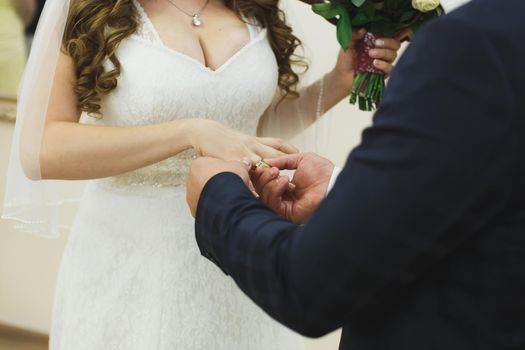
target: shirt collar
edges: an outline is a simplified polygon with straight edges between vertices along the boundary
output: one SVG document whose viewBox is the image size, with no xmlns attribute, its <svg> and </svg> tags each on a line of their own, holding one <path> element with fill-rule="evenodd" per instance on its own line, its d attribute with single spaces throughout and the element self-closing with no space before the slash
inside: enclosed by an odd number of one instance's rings
<svg viewBox="0 0 525 350">
<path fill-rule="evenodd" d="M 445 11 L 445 13 L 448 13 L 465 4 L 471 1 L 472 0 L 441 0 L 441 5 Z"/>
</svg>

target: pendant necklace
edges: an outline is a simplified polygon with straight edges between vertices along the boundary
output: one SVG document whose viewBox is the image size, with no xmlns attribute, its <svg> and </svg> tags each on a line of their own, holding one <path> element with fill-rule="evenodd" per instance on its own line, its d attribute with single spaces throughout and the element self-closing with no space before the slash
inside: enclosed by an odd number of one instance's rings
<svg viewBox="0 0 525 350">
<path fill-rule="evenodd" d="M 176 4 L 175 4 L 173 0 L 169 0 L 167 1 L 177 9 L 191 18 L 192 18 L 191 22 L 193 26 L 198 27 L 200 27 L 203 23 L 200 17 L 202 13 L 205 9 L 209 3 L 210 0 L 206 0 L 206 1 L 199 11 L 193 14 L 191 14 L 185 11 Z"/>
</svg>

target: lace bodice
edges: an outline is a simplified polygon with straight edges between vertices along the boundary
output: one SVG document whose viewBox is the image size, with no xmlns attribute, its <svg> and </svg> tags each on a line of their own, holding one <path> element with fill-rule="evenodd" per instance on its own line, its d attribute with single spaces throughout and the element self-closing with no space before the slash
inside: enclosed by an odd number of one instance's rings
<svg viewBox="0 0 525 350">
<path fill-rule="evenodd" d="M 139 3 L 134 1 L 139 13 L 139 28 L 136 33 L 122 41 L 117 52 L 121 65 L 121 72 L 116 89 L 102 99 L 101 110 L 103 117 L 99 119 L 84 116 L 83 121 L 89 123 L 121 127 L 162 123 L 181 118 L 203 118 L 216 120 L 227 126 L 249 134 L 255 134 L 259 118 L 271 102 L 277 88 L 278 70 L 276 60 L 267 38 L 265 30 L 251 24 L 247 25 L 249 29 L 251 40 L 216 70 L 206 67 L 196 60 L 164 45 L 152 23 Z M 145 185 L 162 186 L 184 184 L 190 161 L 196 154 L 190 150 L 156 164 L 121 175 L 103 180 L 113 186 Z"/>
<path fill-rule="evenodd" d="M 222 350 L 302 350 L 301 339 L 269 317 L 238 289 L 234 282 L 201 256 L 194 238 L 194 220 L 186 203 L 185 179 L 193 152 L 188 151 L 153 165 L 114 177 L 88 182 L 65 249 L 57 284 L 50 344 L 51 350 L 140 350 L 145 349 L 168 350 L 174 349 L 187 350 L 215 349 Z M 258 121 L 271 103 L 277 90 L 278 68 L 264 30 L 251 26 L 251 41 L 217 70 L 211 70 L 195 60 L 164 46 L 144 12 L 138 7 L 141 19 L 140 30 L 120 43 L 117 53 L 121 66 L 118 87 L 101 101 L 103 118 L 97 120 L 83 115 L 83 122 L 122 127 L 162 123 L 181 118 L 209 118 L 249 134 L 256 133 Z"/>
</svg>

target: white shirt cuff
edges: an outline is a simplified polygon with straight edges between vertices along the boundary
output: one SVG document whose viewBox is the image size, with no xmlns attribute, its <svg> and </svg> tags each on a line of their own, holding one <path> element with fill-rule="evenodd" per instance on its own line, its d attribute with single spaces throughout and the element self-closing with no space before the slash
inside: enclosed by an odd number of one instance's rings
<svg viewBox="0 0 525 350">
<path fill-rule="evenodd" d="M 441 5 L 445 11 L 445 13 L 449 13 L 459 7 L 471 1 L 472 0 L 441 0 Z"/>
<path fill-rule="evenodd" d="M 342 170 L 343 169 L 336 166 L 335 165 L 327 188 L 327 194 L 330 192 L 334 185 L 339 175 Z"/>
</svg>

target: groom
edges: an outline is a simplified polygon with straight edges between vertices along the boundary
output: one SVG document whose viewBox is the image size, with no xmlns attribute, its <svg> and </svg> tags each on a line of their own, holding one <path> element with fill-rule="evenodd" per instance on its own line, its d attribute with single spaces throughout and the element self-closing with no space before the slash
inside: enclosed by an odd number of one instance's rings
<svg viewBox="0 0 525 350">
<path fill-rule="evenodd" d="M 303 226 L 279 217 L 248 190 L 249 165 L 202 158 L 193 163 L 188 184 L 188 201 L 196 216 L 196 237 L 202 254 L 217 264 L 256 303 L 275 319 L 304 335 L 318 337 L 343 326 L 340 350 L 427 350 L 431 349 L 508 350 L 525 350 L 525 97 L 525 43 L 525 2 L 521 0 L 474 0 L 469 4 L 426 26 L 418 35 L 401 60 L 390 81 L 385 98 L 372 126 L 364 132 L 362 143 L 352 153 L 329 194 L 315 211 L 309 215 L 326 191 L 333 167 L 327 160 L 311 155 L 299 155 L 270 162 L 281 167 L 297 168 L 292 194 L 277 180 L 271 180 L 273 170 L 257 171 L 254 180 L 267 204 L 298 223 L 309 217 Z"/>
</svg>

